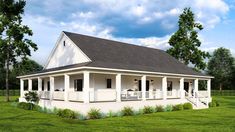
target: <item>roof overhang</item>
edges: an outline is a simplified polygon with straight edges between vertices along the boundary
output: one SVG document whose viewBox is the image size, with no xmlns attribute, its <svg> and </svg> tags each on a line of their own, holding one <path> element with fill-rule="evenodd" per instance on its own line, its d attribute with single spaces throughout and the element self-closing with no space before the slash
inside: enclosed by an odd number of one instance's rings
<svg viewBox="0 0 235 132">
<path fill-rule="evenodd" d="M 58 70 L 45 72 L 38 73 L 26 75 L 18 76 L 17 78 L 21 79 L 28 78 L 34 78 L 44 76 L 53 76 L 67 74 L 71 74 L 79 70 L 99 70 L 112 72 L 121 73 L 131 73 L 145 75 L 153 75 L 170 76 L 184 77 L 191 78 L 198 78 L 209 79 L 214 78 L 213 76 L 209 76 L 193 75 L 184 74 L 168 73 L 157 72 L 145 71 L 132 70 L 120 69 L 107 68 L 99 67 L 95 67 L 84 66 L 80 67 L 72 68 Z"/>
</svg>

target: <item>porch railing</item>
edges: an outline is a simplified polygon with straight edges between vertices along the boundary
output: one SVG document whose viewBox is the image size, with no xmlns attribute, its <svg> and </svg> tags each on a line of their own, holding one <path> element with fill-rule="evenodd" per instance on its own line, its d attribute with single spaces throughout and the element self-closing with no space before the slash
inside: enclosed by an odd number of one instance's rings
<svg viewBox="0 0 235 132">
<path fill-rule="evenodd" d="M 141 100 L 142 98 L 142 92 L 140 91 L 122 91 L 121 94 L 121 100 Z"/>
<path fill-rule="evenodd" d="M 45 99 L 50 99 L 50 91 L 40 91 L 39 93 L 39 97 Z"/>
<path fill-rule="evenodd" d="M 64 92 L 62 91 L 54 91 L 53 95 L 53 99 L 60 100 L 64 100 Z"/>
<path fill-rule="evenodd" d="M 162 91 L 147 91 L 146 94 L 146 99 L 162 99 L 163 98 L 163 94 Z"/>
<path fill-rule="evenodd" d="M 102 90 L 100 91 L 90 91 L 89 94 L 89 98 L 91 102 L 97 102 L 102 101 L 100 102 L 105 101 L 116 101 L 116 99 L 117 95 L 116 90 Z"/>
<path fill-rule="evenodd" d="M 71 101 L 83 101 L 83 92 L 77 92 L 71 91 L 73 92 L 68 92 L 68 100 Z"/>
</svg>

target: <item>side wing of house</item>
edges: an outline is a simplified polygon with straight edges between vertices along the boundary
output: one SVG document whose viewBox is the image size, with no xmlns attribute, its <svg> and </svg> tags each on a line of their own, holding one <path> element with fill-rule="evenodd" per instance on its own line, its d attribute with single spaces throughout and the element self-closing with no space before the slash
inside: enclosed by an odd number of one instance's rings
<svg viewBox="0 0 235 132">
<path fill-rule="evenodd" d="M 75 45 L 73 41 L 71 41 L 62 31 L 62 33 L 59 38 L 50 56 L 49 57 L 47 62 L 44 68 L 45 69 L 55 68 L 58 67 L 70 65 L 82 63 L 91 61 L 87 55 L 83 53 L 81 49 L 76 45 Z"/>
</svg>

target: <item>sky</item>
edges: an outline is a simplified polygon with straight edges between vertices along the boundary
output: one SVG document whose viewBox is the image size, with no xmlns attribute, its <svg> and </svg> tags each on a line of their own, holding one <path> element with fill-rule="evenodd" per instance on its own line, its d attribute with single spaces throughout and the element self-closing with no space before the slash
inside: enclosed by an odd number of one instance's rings
<svg viewBox="0 0 235 132">
<path fill-rule="evenodd" d="M 235 57 L 235 0 L 153 0 L 73 0 L 28 0 L 25 8 L 25 12 L 23 16 L 23 24 L 27 25 L 32 29 L 34 34 L 31 38 L 38 46 L 38 50 L 32 53 L 32 59 L 43 65 L 45 64 L 50 53 L 55 45 L 57 39 L 62 31 L 67 31 L 104 38 L 155 48 L 166 50 L 170 47 L 168 41 L 170 37 L 178 28 L 178 18 L 185 7 L 190 7 L 195 15 L 196 22 L 199 22 L 203 25 L 204 29 L 199 32 L 199 38 L 202 43 L 200 49 L 211 53 L 216 49 L 220 47 L 228 48 Z"/>
</svg>

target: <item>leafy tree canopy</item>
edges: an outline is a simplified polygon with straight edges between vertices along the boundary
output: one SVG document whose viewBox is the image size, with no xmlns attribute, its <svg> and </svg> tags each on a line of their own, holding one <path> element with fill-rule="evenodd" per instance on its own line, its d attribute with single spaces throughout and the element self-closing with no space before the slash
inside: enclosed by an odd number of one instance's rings
<svg viewBox="0 0 235 132">
<path fill-rule="evenodd" d="M 198 48 L 201 46 L 201 43 L 199 39 L 198 38 L 198 30 L 202 30 L 203 28 L 201 24 L 200 23 L 196 23 L 195 20 L 194 15 L 190 8 L 185 8 L 183 12 L 179 17 L 178 26 L 178 31 L 174 33 L 171 37 L 169 41 L 170 46 L 172 46 L 171 48 L 167 50 L 167 54 L 168 53 L 183 63 L 187 65 L 189 64 L 193 64 L 196 71 L 197 70 L 204 70 L 206 67 L 206 63 L 204 62 L 205 58 L 208 58 L 210 53 L 202 51 Z"/>
<path fill-rule="evenodd" d="M 22 16 L 24 12 L 24 8 L 26 4 L 26 1 L 22 0 L 0 0 L 0 51 L 1 62 L 3 62 L 5 67 L 6 91 L 6 101 L 9 101 L 9 74 L 10 66 L 15 64 L 19 58 L 24 58 L 31 55 L 31 50 L 37 50 L 37 45 L 31 41 L 32 40 L 26 38 L 25 36 L 32 36 L 33 34 L 31 29 L 27 26 L 22 24 Z"/>
<path fill-rule="evenodd" d="M 208 74 L 209 74 L 215 77 L 214 79 L 214 83 L 217 84 L 219 84 L 220 88 L 220 90 L 222 90 L 222 86 L 232 80 L 231 80 L 234 68 L 235 68 L 234 63 L 234 58 L 233 58 L 231 53 L 229 49 L 221 48 L 219 48 L 213 52 L 213 54 L 208 63 Z"/>
</svg>

